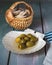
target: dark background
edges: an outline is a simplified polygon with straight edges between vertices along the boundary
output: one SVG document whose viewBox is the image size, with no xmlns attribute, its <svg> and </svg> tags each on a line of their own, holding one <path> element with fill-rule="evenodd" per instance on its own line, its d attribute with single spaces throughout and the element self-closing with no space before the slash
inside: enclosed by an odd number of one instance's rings
<svg viewBox="0 0 52 65">
<path fill-rule="evenodd" d="M 0 2 L 10 2 L 21 1 L 32 2 L 40 2 L 38 1 L 45 2 L 52 2 L 52 0 L 0 0 Z"/>
</svg>

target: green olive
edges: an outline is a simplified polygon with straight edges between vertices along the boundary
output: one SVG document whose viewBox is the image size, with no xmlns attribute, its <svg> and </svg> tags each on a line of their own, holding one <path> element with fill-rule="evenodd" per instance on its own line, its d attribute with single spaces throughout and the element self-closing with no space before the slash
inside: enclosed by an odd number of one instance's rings
<svg viewBox="0 0 52 65">
<path fill-rule="evenodd" d="M 34 42 L 37 42 L 38 40 L 38 38 L 34 37 Z"/>
<path fill-rule="evenodd" d="M 30 41 L 35 43 L 36 42 L 38 41 L 38 38 L 34 37 L 31 37 Z"/>
<path fill-rule="evenodd" d="M 20 41 L 21 44 L 25 44 L 26 42 L 24 39 Z"/>
<path fill-rule="evenodd" d="M 34 38 L 31 37 L 30 41 L 33 42 L 34 42 Z"/>
<path fill-rule="evenodd" d="M 25 36 L 27 37 L 24 37 L 24 39 L 25 41 L 29 41 L 29 37 Z"/>
<path fill-rule="evenodd" d="M 26 43 L 27 48 L 28 47 L 31 47 L 35 44 L 33 42 L 29 41 Z"/>
<path fill-rule="evenodd" d="M 22 34 L 19 36 L 22 40 L 26 35 L 25 34 Z"/>
<path fill-rule="evenodd" d="M 20 49 L 25 49 L 27 47 L 23 44 L 19 44 L 18 47 Z"/>
<path fill-rule="evenodd" d="M 21 40 L 18 36 L 15 40 L 16 43 L 20 43 L 21 41 Z"/>
<path fill-rule="evenodd" d="M 32 37 L 32 34 L 30 34 L 26 35 L 30 38 Z"/>
</svg>

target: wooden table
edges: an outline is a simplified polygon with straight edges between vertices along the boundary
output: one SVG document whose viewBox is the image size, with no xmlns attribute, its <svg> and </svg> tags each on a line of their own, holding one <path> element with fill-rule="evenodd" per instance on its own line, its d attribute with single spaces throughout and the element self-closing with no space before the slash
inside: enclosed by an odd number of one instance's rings
<svg viewBox="0 0 52 65">
<path fill-rule="evenodd" d="M 5 49 L 2 43 L 2 39 L 5 34 L 10 31 L 14 29 L 12 28 L 6 23 L 5 16 L 5 12 L 10 6 L 13 2 L 2 2 L 1 0 L 0 5 L 0 65 L 43 65 L 43 61 L 45 57 L 47 50 L 48 47 L 47 44 L 44 48 L 37 52 L 32 54 L 26 55 L 16 55 L 10 52 Z M 34 16 L 32 25 L 28 28 L 30 28 L 37 31 L 44 33 L 52 30 L 52 3 L 50 2 L 38 2 L 40 1 L 36 2 L 32 1 L 33 0 L 29 1 L 30 0 L 26 1 L 30 4 L 31 4 L 32 7 L 34 11 Z"/>
</svg>

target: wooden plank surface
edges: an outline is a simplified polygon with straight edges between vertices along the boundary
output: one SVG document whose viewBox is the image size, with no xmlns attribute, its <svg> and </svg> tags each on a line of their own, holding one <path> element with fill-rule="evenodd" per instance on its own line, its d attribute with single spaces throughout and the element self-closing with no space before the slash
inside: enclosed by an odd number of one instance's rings
<svg viewBox="0 0 52 65">
<path fill-rule="evenodd" d="M 43 65 L 43 61 L 45 56 L 44 49 L 43 47 L 43 49 L 35 53 L 27 55 L 16 55 L 12 53 L 10 58 L 10 62 L 9 65 Z M 31 5 L 33 8 L 34 12 L 34 16 L 32 25 L 30 27 L 31 29 L 42 32 L 42 28 L 40 15 L 40 11 L 39 4 L 35 3 L 31 3 Z"/>
<path fill-rule="evenodd" d="M 42 5 L 42 11 L 43 19 L 44 27 L 44 31 L 45 33 L 51 31 L 52 31 L 52 2 L 47 2 L 49 3 L 44 2 L 46 3 L 42 3 L 41 7 Z M 46 47 L 46 52 L 49 48 L 49 45 L 51 44 L 47 44 Z"/>
<path fill-rule="evenodd" d="M 6 4 L 8 3 L 1 3 L 0 1 L 0 65 L 7 65 L 8 53 L 8 52 L 4 47 L 2 43 L 2 39 L 5 34 L 9 31 L 13 29 L 6 23 L 5 18 L 5 12 L 9 5 Z"/>
</svg>

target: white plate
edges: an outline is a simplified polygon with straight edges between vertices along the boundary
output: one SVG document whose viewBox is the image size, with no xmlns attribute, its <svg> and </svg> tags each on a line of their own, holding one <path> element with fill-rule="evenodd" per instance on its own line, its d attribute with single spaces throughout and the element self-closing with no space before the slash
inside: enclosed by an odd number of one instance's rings
<svg viewBox="0 0 52 65">
<path fill-rule="evenodd" d="M 46 43 L 40 36 L 41 34 L 36 33 L 32 32 L 33 33 L 29 32 L 20 32 L 14 31 L 10 31 L 10 32 L 6 34 L 3 38 L 2 42 L 6 49 L 7 49 L 12 52 L 19 54 L 28 54 L 38 51 L 44 47 Z M 38 41 L 37 41 L 36 45 L 35 45 L 32 47 L 27 48 L 23 50 L 21 50 L 17 48 L 17 44 L 14 42 L 16 37 L 17 37 L 21 34 L 27 34 L 30 33 L 35 36 L 38 37 Z"/>
</svg>

